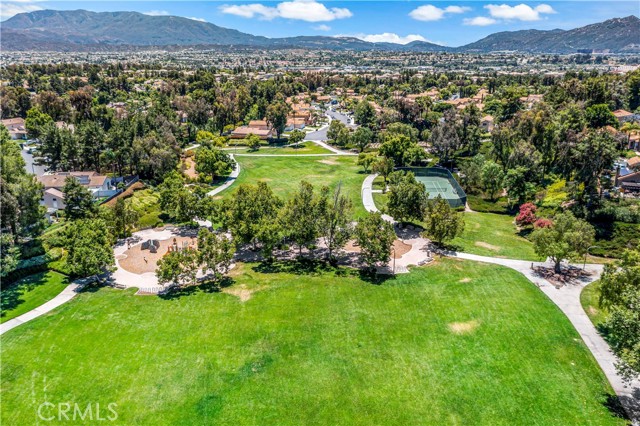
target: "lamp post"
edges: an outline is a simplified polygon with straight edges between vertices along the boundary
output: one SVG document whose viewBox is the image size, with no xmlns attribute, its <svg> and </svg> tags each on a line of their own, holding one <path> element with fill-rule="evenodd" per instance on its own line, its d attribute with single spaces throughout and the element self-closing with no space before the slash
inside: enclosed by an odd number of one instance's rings
<svg viewBox="0 0 640 426">
<path fill-rule="evenodd" d="M 600 246 L 594 245 L 589 247 L 588 247 L 585 253 L 583 267 L 583 272 L 586 268 L 586 262 L 587 256 L 589 252 L 590 249 L 595 248 Z"/>
</svg>

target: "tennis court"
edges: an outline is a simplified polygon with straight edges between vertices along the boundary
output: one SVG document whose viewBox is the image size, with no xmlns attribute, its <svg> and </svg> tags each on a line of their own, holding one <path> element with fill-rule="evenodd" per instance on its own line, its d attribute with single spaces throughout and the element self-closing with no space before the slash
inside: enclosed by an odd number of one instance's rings
<svg viewBox="0 0 640 426">
<path fill-rule="evenodd" d="M 402 170 L 410 171 L 414 173 L 416 180 L 424 184 L 430 200 L 439 196 L 448 201 L 452 207 L 460 207 L 465 205 L 466 201 L 466 195 L 455 179 L 448 170 L 439 168 L 402 168 Z"/>
</svg>

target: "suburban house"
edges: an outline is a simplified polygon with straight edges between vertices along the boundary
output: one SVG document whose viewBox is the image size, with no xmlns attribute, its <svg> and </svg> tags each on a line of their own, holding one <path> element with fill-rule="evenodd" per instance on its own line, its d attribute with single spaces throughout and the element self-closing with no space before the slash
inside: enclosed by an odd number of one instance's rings
<svg viewBox="0 0 640 426">
<path fill-rule="evenodd" d="M 640 157 L 636 157 L 626 160 L 626 164 L 618 168 L 616 175 L 616 186 L 620 187 L 624 192 L 631 191 L 633 192 L 640 191 Z"/>
<path fill-rule="evenodd" d="M 248 138 L 249 134 L 253 134 L 259 137 L 260 139 L 265 140 L 275 137 L 275 132 L 271 128 L 266 121 L 262 120 L 251 120 L 248 125 L 241 126 L 232 131 L 229 138 L 236 139 L 243 139 Z"/>
<path fill-rule="evenodd" d="M 114 185 L 112 178 L 98 174 L 92 171 L 82 171 L 80 172 L 60 172 L 53 174 L 39 176 L 38 179 L 44 186 L 44 194 L 41 204 L 47 207 L 50 212 L 54 210 L 64 209 L 64 194 L 62 191 L 67 177 L 71 176 L 75 178 L 84 186 L 91 191 L 95 198 L 109 197 L 116 194 L 117 190 Z"/>
<path fill-rule="evenodd" d="M 22 118 L 11 118 L 1 120 L 1 124 L 7 128 L 9 132 L 11 139 L 16 140 L 27 140 L 27 133 L 25 125 L 25 120 Z"/>
<path fill-rule="evenodd" d="M 527 109 L 531 109 L 535 104 L 540 102 L 543 101 L 543 95 L 541 94 L 531 94 L 529 95 L 524 97 L 520 97 L 519 99 L 524 105 Z"/>
<path fill-rule="evenodd" d="M 489 133 L 493 131 L 494 125 L 494 119 L 491 115 L 487 115 L 483 117 L 481 121 L 480 126 L 483 130 L 484 131 Z"/>
<path fill-rule="evenodd" d="M 638 115 L 632 113 L 628 111 L 622 109 L 618 109 L 618 110 L 613 111 L 614 116 L 617 118 L 620 123 L 628 122 L 636 120 L 639 118 Z"/>
</svg>

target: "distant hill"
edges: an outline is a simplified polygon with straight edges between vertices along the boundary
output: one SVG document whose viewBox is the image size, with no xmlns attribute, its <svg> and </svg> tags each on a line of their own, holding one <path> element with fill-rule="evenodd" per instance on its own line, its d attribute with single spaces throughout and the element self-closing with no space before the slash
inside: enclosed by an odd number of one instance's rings
<svg viewBox="0 0 640 426">
<path fill-rule="evenodd" d="M 0 29 L 2 48 L 11 51 L 38 50 L 45 51 L 102 50 L 170 46 L 243 46 L 259 48 L 292 48 L 350 50 L 377 50 L 426 52 L 439 51 L 484 52 L 508 50 L 530 52 L 571 53 L 581 49 L 608 49 L 613 52 L 629 52 L 640 51 L 640 19 L 635 16 L 614 19 L 566 31 L 558 29 L 549 31 L 529 30 L 496 33 L 465 46 L 453 48 L 422 41 L 415 41 L 404 45 L 389 43 L 373 43 L 350 37 L 306 36 L 279 38 L 256 36 L 205 22 L 174 16 L 151 16 L 135 12 L 92 12 L 83 10 L 67 11 L 43 10 L 19 14 L 3 22 Z"/>
<path fill-rule="evenodd" d="M 640 19 L 632 15 L 624 18 L 615 18 L 602 22 L 570 30 L 553 29 L 548 31 L 534 30 L 527 30 L 508 32 L 501 32 L 490 35 L 476 42 L 463 46 L 460 50 L 485 52 L 507 50 L 515 50 L 525 52 L 569 53 L 584 49 L 602 50 L 607 49 L 613 52 L 640 51 Z"/>
</svg>

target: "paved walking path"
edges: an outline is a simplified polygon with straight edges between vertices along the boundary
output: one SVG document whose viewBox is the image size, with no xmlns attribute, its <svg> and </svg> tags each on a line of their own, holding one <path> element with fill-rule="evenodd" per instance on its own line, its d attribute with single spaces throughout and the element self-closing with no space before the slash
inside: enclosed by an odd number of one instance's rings
<svg viewBox="0 0 640 426">
<path fill-rule="evenodd" d="M 234 154 L 230 154 L 231 159 L 235 162 L 235 167 L 227 178 L 225 182 L 220 186 L 207 193 L 208 196 L 214 196 L 223 191 L 232 185 L 236 180 L 240 173 L 240 164 L 234 159 Z"/>
<path fill-rule="evenodd" d="M 76 296 L 83 285 L 95 279 L 92 277 L 74 281 L 66 286 L 57 296 L 32 310 L 12 319 L 0 324 L 0 335 L 18 326 L 47 313 L 67 302 Z"/>
<path fill-rule="evenodd" d="M 634 425 L 640 425 L 640 380 L 633 381 L 630 385 L 626 386 L 616 369 L 615 365 L 618 361 L 617 357 L 613 354 L 609 346 L 596 329 L 584 310 L 580 301 L 580 293 L 586 285 L 600 278 L 604 265 L 586 265 L 586 270 L 591 273 L 589 277 L 572 284 L 565 285 L 558 288 L 536 273 L 532 268 L 537 266 L 554 267 L 550 262 L 534 262 L 512 259 L 497 258 L 449 251 L 446 255 L 458 258 L 501 265 L 515 270 L 521 273 L 541 290 L 569 319 L 600 366 L 630 418 L 634 421 Z M 373 174 L 365 179 L 362 186 L 362 198 L 364 206 L 367 211 L 374 212 L 378 211 L 373 199 L 372 188 L 373 181 L 377 175 Z M 394 221 L 390 216 L 384 214 L 385 220 Z"/>
</svg>

